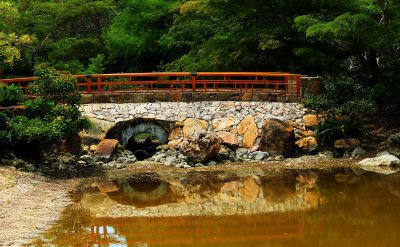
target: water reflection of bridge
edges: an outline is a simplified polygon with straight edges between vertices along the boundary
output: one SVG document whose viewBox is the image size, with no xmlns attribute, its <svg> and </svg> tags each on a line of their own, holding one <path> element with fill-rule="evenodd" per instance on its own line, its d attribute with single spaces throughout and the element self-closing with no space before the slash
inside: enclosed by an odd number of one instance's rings
<svg viewBox="0 0 400 247">
<path fill-rule="evenodd" d="M 152 244 L 194 245 L 225 244 L 243 242 L 253 242 L 277 239 L 285 239 L 301 237 L 304 235 L 304 219 L 302 214 L 298 212 L 290 213 L 268 214 L 245 216 L 201 217 L 182 217 L 160 218 L 97 218 L 91 226 L 87 226 L 87 235 L 85 239 L 91 238 L 98 244 L 124 243 L 129 244 L 135 243 Z"/>
</svg>

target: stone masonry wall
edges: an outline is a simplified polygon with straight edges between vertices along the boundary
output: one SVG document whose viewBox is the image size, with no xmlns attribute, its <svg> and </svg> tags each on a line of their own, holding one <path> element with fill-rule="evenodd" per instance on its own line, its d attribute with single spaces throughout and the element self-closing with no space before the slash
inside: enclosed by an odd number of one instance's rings
<svg viewBox="0 0 400 247">
<path fill-rule="evenodd" d="M 86 116 L 101 122 L 105 125 L 111 127 L 117 123 L 134 119 L 149 119 L 170 121 L 177 122 L 192 119 L 205 120 L 208 124 L 208 130 L 217 133 L 223 139 L 229 139 L 234 142 L 229 144 L 233 144 L 237 143 L 239 147 L 243 147 L 250 148 L 259 142 L 257 138 L 261 132 L 261 128 L 265 119 L 275 118 L 286 121 L 296 129 L 304 129 L 304 122 L 303 117 L 310 111 L 301 104 L 296 103 L 266 102 L 205 101 L 203 102 L 170 102 L 148 103 L 130 103 L 116 104 L 112 103 L 96 104 L 87 104 L 81 105 L 81 109 Z M 250 140 L 250 144 L 246 143 L 246 134 Z M 246 132 L 253 133 L 253 135 L 247 135 Z"/>
</svg>

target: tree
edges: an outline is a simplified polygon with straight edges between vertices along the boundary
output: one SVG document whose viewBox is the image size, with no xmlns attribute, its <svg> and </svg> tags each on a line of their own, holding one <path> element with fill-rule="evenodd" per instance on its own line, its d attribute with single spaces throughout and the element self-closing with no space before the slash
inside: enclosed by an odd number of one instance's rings
<svg viewBox="0 0 400 247">
<path fill-rule="evenodd" d="M 21 58 L 21 49 L 25 46 L 31 43 L 34 39 L 34 37 L 26 34 L 18 34 L 15 32 L 16 28 L 15 26 L 17 17 L 18 17 L 18 12 L 11 2 L 7 1 L 1 1 L 0 4 L 0 77 L 2 74 L 2 68 L 5 66 L 12 66 L 15 62 Z"/>
<path fill-rule="evenodd" d="M 62 70 L 67 70 L 73 73 L 80 73 L 90 62 L 90 58 L 93 58 L 100 54 L 104 53 L 104 42 L 102 36 L 102 32 L 108 26 L 115 8 L 114 0 L 103 0 L 99 1 L 89 0 L 78 0 L 56 1 L 44 0 L 42 1 L 19 1 L 18 6 L 20 17 L 17 21 L 19 30 L 36 35 L 37 39 L 32 48 L 26 52 L 22 62 L 14 71 L 21 70 L 21 73 L 27 74 L 31 73 L 36 63 L 47 63 L 52 66 Z"/>
<path fill-rule="evenodd" d="M 398 0 L 354 0 L 344 3 L 341 1 L 336 1 L 341 3 L 340 10 L 336 12 L 336 15 L 324 15 L 319 12 L 311 13 L 297 17 L 295 20 L 295 26 L 299 32 L 303 33 L 308 45 L 305 49 L 310 52 L 305 52 L 304 55 L 327 53 L 327 50 L 332 55 L 334 62 L 330 64 L 339 69 L 333 72 L 343 74 L 347 76 L 364 87 L 374 87 L 378 89 L 382 86 L 387 90 L 379 90 L 379 95 L 377 95 L 377 100 L 381 100 L 400 91 L 400 86 L 397 82 L 400 78 L 397 72 L 400 68 L 400 59 L 399 55 L 400 43 L 400 15 L 400 4 Z M 325 71 L 331 72 L 327 68 Z M 381 95 L 383 92 L 385 96 Z"/>
<path fill-rule="evenodd" d="M 104 37 L 106 41 L 106 45 L 109 56 L 109 62 L 113 71 L 151 71 L 156 69 L 159 64 L 169 60 L 169 52 L 160 41 L 167 32 L 172 23 L 173 11 L 178 1 L 176 0 L 167 0 L 163 1 L 157 0 L 125 0 L 120 2 L 118 14 L 113 20 L 109 29 L 105 32 Z"/>
</svg>

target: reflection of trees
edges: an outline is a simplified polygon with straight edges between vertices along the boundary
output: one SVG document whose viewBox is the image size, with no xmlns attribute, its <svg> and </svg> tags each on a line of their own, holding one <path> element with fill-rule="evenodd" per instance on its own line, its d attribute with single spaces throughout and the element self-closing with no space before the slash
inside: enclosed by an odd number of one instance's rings
<svg viewBox="0 0 400 247">
<path fill-rule="evenodd" d="M 311 234 L 310 238 L 304 239 L 304 245 L 300 244 L 299 246 L 307 246 L 312 243 L 317 239 L 325 246 L 359 246 L 361 242 L 368 246 L 396 246 L 400 241 L 400 237 L 394 229 L 398 229 L 398 219 L 400 219 L 400 199 L 389 192 L 392 185 L 395 184 L 400 185 L 400 181 L 391 175 L 389 176 L 367 173 L 355 178 L 355 174 L 345 172 L 340 175 L 335 177 L 331 174 L 323 176 L 319 185 L 322 194 L 328 201 L 315 210 L 308 212 L 305 218 L 305 225 L 306 233 Z"/>
<path fill-rule="evenodd" d="M 114 243 L 118 242 L 115 238 L 107 233 L 107 227 L 105 226 L 94 225 L 94 218 L 89 210 L 85 209 L 79 207 L 79 204 L 74 204 L 69 207 L 63 212 L 60 220 L 48 231 L 44 235 L 38 239 L 34 240 L 33 244 L 39 246 L 45 245 L 68 246 L 87 246 L 88 243 L 94 244 L 96 243 L 101 244 Z"/>
</svg>

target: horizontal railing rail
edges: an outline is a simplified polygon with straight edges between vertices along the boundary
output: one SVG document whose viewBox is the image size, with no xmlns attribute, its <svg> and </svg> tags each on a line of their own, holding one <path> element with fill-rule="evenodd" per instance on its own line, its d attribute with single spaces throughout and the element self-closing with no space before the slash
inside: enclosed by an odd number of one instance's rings
<svg viewBox="0 0 400 247">
<path fill-rule="evenodd" d="M 105 74 L 73 75 L 78 80 L 77 87 L 78 91 L 83 94 L 97 94 L 126 93 L 179 92 L 256 92 L 274 94 L 285 94 L 296 95 L 300 94 L 300 74 L 295 74 L 276 72 L 153 72 L 149 73 L 127 73 Z M 25 78 L 0 79 L 0 83 L 8 85 L 14 84 L 23 89 L 26 94 L 29 94 L 28 89 L 28 85 L 36 78 L 32 77 Z"/>
</svg>

